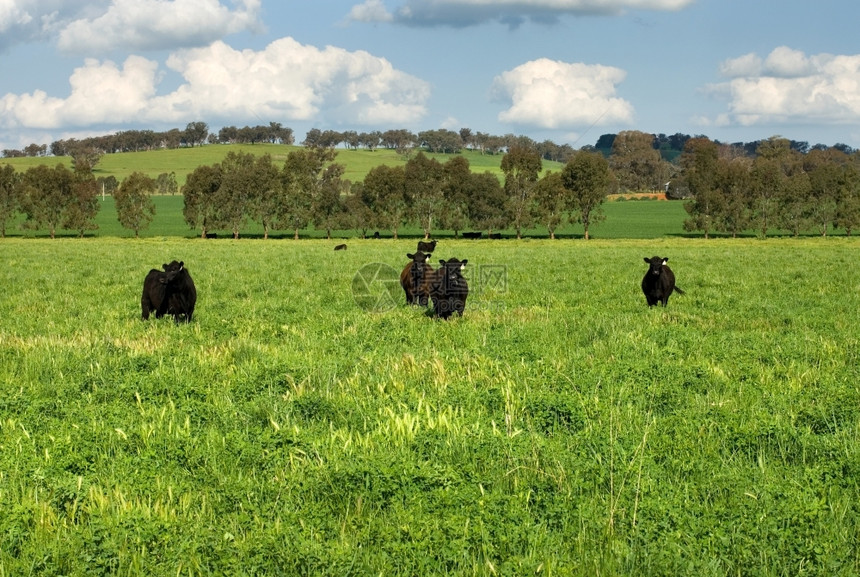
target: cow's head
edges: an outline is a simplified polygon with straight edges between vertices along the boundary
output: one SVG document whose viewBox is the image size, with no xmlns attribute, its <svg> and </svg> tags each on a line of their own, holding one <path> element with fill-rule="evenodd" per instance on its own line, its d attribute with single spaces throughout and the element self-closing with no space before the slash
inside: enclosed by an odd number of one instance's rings
<svg viewBox="0 0 860 577">
<path fill-rule="evenodd" d="M 466 259 L 461 261 L 456 258 L 452 258 L 448 260 L 440 259 L 440 263 L 444 272 L 444 280 L 446 288 L 453 288 L 457 287 L 466 288 L 466 281 L 463 276 L 468 260 Z"/>
<path fill-rule="evenodd" d="M 407 253 L 407 258 L 409 258 L 413 263 L 421 265 L 426 264 L 428 259 L 430 255 L 423 252 L 420 250 L 413 254 Z"/>
<path fill-rule="evenodd" d="M 159 280 L 164 284 L 169 284 L 174 281 L 183 269 L 184 265 L 183 261 L 176 262 L 175 260 L 168 264 L 163 264 L 164 273 Z"/>
<path fill-rule="evenodd" d="M 662 274 L 663 267 L 668 261 L 668 257 L 663 258 L 656 256 L 649 258 L 645 257 L 644 261 L 649 264 L 649 274 L 656 275 L 654 276 Z"/>
</svg>

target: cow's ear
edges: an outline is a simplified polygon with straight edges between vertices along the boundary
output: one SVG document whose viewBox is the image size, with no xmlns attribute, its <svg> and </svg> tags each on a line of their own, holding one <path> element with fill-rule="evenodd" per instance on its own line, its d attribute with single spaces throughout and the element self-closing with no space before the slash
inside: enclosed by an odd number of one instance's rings
<svg viewBox="0 0 860 577">
<path fill-rule="evenodd" d="M 415 256 L 414 254 L 407 253 L 406 255 L 408 259 L 413 260 Z"/>
<path fill-rule="evenodd" d="M 444 259 L 440 259 L 440 264 L 444 266 L 446 263 L 446 262 Z"/>
<path fill-rule="evenodd" d="M 664 257 L 662 260 L 662 264 L 665 265 L 668 261 L 669 260 L 668 257 Z"/>
<path fill-rule="evenodd" d="M 469 259 L 465 259 L 461 261 L 461 264 L 464 268 L 466 264 L 467 264 L 468 260 Z"/>
<path fill-rule="evenodd" d="M 165 263 L 165 264 L 162 265 L 163 270 L 167 270 L 169 265 Z"/>
<path fill-rule="evenodd" d="M 179 264 L 179 269 L 181 270 L 184 266 L 184 261 L 180 261 Z"/>
</svg>

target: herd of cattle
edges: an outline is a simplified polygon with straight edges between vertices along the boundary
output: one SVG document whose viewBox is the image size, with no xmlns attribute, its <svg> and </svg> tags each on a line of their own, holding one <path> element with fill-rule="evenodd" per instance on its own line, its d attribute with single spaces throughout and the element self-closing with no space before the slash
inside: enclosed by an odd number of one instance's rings
<svg viewBox="0 0 860 577">
<path fill-rule="evenodd" d="M 468 259 L 439 259 L 440 267 L 435 270 L 428 262 L 438 243 L 434 240 L 429 242 L 419 241 L 416 252 L 406 254 L 409 261 L 400 274 L 400 282 L 405 294 L 406 304 L 426 307 L 432 301 L 434 316 L 448 320 L 454 313 L 463 316 L 469 291 L 467 280 L 463 275 Z M 162 270 L 151 269 L 145 278 L 141 303 L 143 320 L 147 320 L 153 312 L 157 319 L 169 314 L 177 321 L 191 322 L 196 304 L 197 292 L 191 277 L 183 262 L 175 260 L 168 264 L 164 264 Z M 649 308 L 659 303 L 665 307 L 672 292 L 685 294 L 675 283 L 675 275 L 667 265 L 668 257 L 655 256 L 643 260 L 650 266 L 642 280 L 641 287 Z M 347 245 L 338 245 L 334 250 L 345 250 Z"/>
</svg>

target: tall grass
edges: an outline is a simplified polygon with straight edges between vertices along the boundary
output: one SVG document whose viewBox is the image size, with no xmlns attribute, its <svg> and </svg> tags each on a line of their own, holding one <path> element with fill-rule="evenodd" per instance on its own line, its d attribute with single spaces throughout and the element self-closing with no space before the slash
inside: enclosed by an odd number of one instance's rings
<svg viewBox="0 0 860 577">
<path fill-rule="evenodd" d="M 348 251 L 333 252 L 328 241 L 153 239 L 6 239 L 0 250 L 0 575 L 39 574 L 525 575 L 670 574 L 851 575 L 860 571 L 858 518 L 860 462 L 860 371 L 858 242 L 851 239 L 541 241 L 482 243 L 444 239 L 435 258 L 469 258 L 471 292 L 464 317 L 442 323 L 400 303 L 388 312 L 368 313 L 354 301 L 352 277 L 367 263 L 383 263 L 398 272 L 415 241 L 350 241 Z M 194 323 L 140 322 L 139 293 L 147 270 L 175 258 L 186 262 L 200 293 Z M 686 296 L 672 296 L 667 309 L 648 309 L 638 287 L 648 255 L 668 256 Z"/>
</svg>

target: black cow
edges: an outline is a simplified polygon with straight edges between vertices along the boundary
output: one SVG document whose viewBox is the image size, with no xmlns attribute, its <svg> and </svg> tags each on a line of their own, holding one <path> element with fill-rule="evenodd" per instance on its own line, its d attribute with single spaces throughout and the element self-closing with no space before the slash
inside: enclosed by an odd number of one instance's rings
<svg viewBox="0 0 860 577">
<path fill-rule="evenodd" d="M 435 249 L 437 242 L 436 240 L 426 242 L 422 241 L 418 241 L 417 246 L 417 250 L 426 253 L 432 253 Z"/>
<path fill-rule="evenodd" d="M 375 231 L 374 235 L 373 236 L 374 239 L 380 239 L 380 235 L 379 231 Z"/>
<path fill-rule="evenodd" d="M 347 245 L 345 244 L 339 244 L 334 247 L 334 250 L 337 251 L 343 250 L 347 250 Z"/>
<path fill-rule="evenodd" d="M 143 319 L 147 320 L 151 312 L 155 313 L 156 318 L 161 318 L 164 314 L 172 315 L 178 323 L 181 319 L 187 322 L 191 322 L 196 302 L 196 290 L 191 277 L 183 262 L 174 261 L 169 264 L 164 264 L 162 271 L 155 269 L 150 270 L 145 279 L 141 301 Z"/>
<path fill-rule="evenodd" d="M 479 239 L 483 236 L 481 231 L 476 231 L 478 232 L 463 232 L 462 235 L 464 239 Z"/>
<path fill-rule="evenodd" d="M 642 280 L 641 287 L 650 308 L 660 302 L 663 307 L 667 306 L 668 300 L 673 291 L 683 295 L 685 292 L 675 285 L 675 277 L 673 273 L 666 263 L 669 261 L 668 257 L 663 258 L 656 256 L 649 258 L 645 257 L 644 261 L 649 264 L 649 269 Z"/>
<path fill-rule="evenodd" d="M 428 261 L 430 255 L 426 254 L 418 250 L 415 254 L 408 254 L 406 255 L 411 261 L 403 270 L 400 276 L 401 285 L 404 290 L 407 304 L 415 304 L 426 307 L 429 299 L 429 291 L 427 283 L 429 276 L 434 272 Z"/>
<path fill-rule="evenodd" d="M 465 259 L 461 261 L 455 258 L 447 260 L 440 260 L 441 267 L 432 273 L 428 282 L 430 295 L 433 303 L 434 315 L 446 320 L 455 312 L 462 317 L 464 311 L 468 292 L 468 284 L 462 273 L 468 261 Z"/>
</svg>

